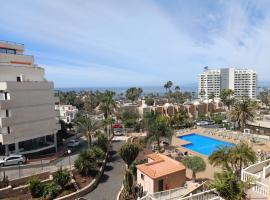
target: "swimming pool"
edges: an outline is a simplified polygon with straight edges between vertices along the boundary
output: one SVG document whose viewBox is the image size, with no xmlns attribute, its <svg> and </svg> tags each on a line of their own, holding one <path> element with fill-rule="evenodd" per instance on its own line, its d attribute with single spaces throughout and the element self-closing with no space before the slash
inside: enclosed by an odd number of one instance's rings
<svg viewBox="0 0 270 200">
<path fill-rule="evenodd" d="M 186 148 L 204 155 L 209 156 L 216 150 L 217 150 L 219 146 L 234 146 L 234 144 L 216 139 L 204 136 L 194 133 L 191 134 L 182 136 L 179 136 L 178 138 L 191 142 L 190 144 L 182 145 L 182 146 Z"/>
</svg>

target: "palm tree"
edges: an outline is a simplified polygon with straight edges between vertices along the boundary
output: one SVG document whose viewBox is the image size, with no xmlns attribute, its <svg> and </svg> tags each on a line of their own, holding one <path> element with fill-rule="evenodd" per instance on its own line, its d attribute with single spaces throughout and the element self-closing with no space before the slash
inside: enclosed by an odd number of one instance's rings
<svg viewBox="0 0 270 200">
<path fill-rule="evenodd" d="M 228 108 L 230 110 L 231 105 L 233 104 L 235 100 L 234 99 L 233 97 L 234 91 L 230 89 L 223 89 L 221 92 L 220 96 L 221 100 Z"/>
<path fill-rule="evenodd" d="M 254 118 L 256 105 L 249 100 L 242 100 L 244 101 L 239 101 L 234 104 L 232 109 L 229 114 L 231 120 L 237 122 L 241 130 L 245 129 L 245 128 L 247 121 L 252 121 L 253 119 Z"/>
<path fill-rule="evenodd" d="M 235 173 L 236 175 L 240 180 L 241 174 L 241 170 L 251 164 L 255 163 L 257 158 L 256 155 L 251 146 L 250 147 L 247 143 L 241 142 L 241 143 L 231 148 L 230 155 L 232 169 Z"/>
<path fill-rule="evenodd" d="M 132 163 L 136 158 L 140 150 L 138 145 L 134 143 L 127 143 L 125 144 L 124 144 L 120 147 L 119 152 L 118 152 L 121 157 L 125 162 L 127 164 L 128 168 L 129 169 Z"/>
<path fill-rule="evenodd" d="M 108 124 L 105 128 L 105 132 L 107 132 L 108 128 L 106 127 L 108 126 L 110 127 L 109 130 L 109 134 L 110 134 L 112 122 L 112 120 L 108 120 L 109 117 L 115 112 L 117 107 L 116 104 L 115 99 L 114 101 L 115 92 L 106 90 L 99 106 L 99 109 L 103 112 L 104 116 L 106 122 L 110 121 L 110 126 Z"/>
<path fill-rule="evenodd" d="M 175 91 L 180 91 L 180 87 L 178 85 L 176 86 L 175 87 Z"/>
<path fill-rule="evenodd" d="M 230 169 L 229 162 L 230 157 L 229 152 L 230 154 L 230 148 L 226 146 L 220 146 L 217 150 L 212 153 L 208 158 L 211 165 L 212 164 L 214 166 L 221 166 L 225 169 Z"/>
<path fill-rule="evenodd" d="M 88 142 L 88 146 L 89 148 L 92 141 L 92 137 L 97 130 L 98 130 L 99 126 L 98 122 L 96 121 L 94 121 L 90 118 L 86 116 L 82 116 L 78 118 L 75 123 L 76 123 L 76 124 L 81 131 L 83 131 L 87 138 Z"/>
<path fill-rule="evenodd" d="M 170 128 L 168 122 L 166 118 L 162 116 L 154 116 L 154 119 L 149 120 L 148 123 L 148 130 L 149 134 L 148 141 L 153 142 L 157 142 L 158 150 L 159 152 L 160 150 L 160 143 L 162 138 L 166 138 L 170 140 L 172 136 L 173 132 Z"/>
<path fill-rule="evenodd" d="M 203 171 L 206 169 L 206 165 L 204 160 L 201 157 L 197 156 L 194 156 L 190 157 L 185 157 L 182 161 L 183 164 L 192 171 L 192 179 L 194 183 L 196 179 L 196 173 Z"/>
</svg>

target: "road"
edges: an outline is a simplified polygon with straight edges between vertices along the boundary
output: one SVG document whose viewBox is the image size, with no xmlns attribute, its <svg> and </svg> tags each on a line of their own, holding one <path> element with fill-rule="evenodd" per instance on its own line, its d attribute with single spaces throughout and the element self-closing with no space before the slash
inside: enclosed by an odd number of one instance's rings
<svg viewBox="0 0 270 200">
<path fill-rule="evenodd" d="M 125 141 L 119 140 L 113 140 L 112 143 L 112 150 L 110 153 L 111 157 L 108 162 L 103 175 L 97 187 L 90 193 L 83 197 L 84 198 L 90 200 L 112 200 L 116 199 L 117 195 L 121 188 L 122 184 L 125 167 L 125 164 L 121 158 L 117 153 L 117 152 L 120 147 L 124 142 Z"/>
<path fill-rule="evenodd" d="M 32 165 L 16 166 L 0 168 L 0 180 L 3 176 L 4 172 L 8 176 L 9 180 L 11 180 L 26 176 L 28 176 L 39 173 L 45 171 L 53 171 L 58 169 L 62 166 L 64 168 L 70 168 L 70 165 L 72 165 L 76 159 L 81 149 L 83 149 L 87 147 L 87 141 L 82 139 L 80 147 L 75 152 L 70 154 L 70 159 L 69 161 L 69 156 L 63 157 L 58 159 L 58 160 L 51 163 L 43 163 L 41 160 L 40 163 L 34 163 L 37 165 Z"/>
</svg>

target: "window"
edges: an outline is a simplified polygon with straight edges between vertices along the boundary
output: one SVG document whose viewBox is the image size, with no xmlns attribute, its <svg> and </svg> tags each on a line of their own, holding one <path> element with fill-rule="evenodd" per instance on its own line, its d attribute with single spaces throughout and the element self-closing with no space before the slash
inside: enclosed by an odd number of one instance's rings
<svg viewBox="0 0 270 200">
<path fill-rule="evenodd" d="M 22 81 L 20 76 L 17 77 L 17 82 L 22 82 Z"/>
<path fill-rule="evenodd" d="M 141 174 L 141 179 L 144 180 L 144 174 Z"/>
</svg>

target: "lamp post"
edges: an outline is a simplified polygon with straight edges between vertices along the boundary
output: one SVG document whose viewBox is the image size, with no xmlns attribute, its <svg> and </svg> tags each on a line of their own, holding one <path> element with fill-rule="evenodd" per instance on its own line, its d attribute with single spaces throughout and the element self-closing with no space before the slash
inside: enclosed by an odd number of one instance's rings
<svg viewBox="0 0 270 200">
<path fill-rule="evenodd" d="M 71 151 L 69 148 L 68 151 L 67 150 L 69 157 L 69 161 L 70 171 L 71 169 L 71 161 L 70 157 Z"/>
</svg>

